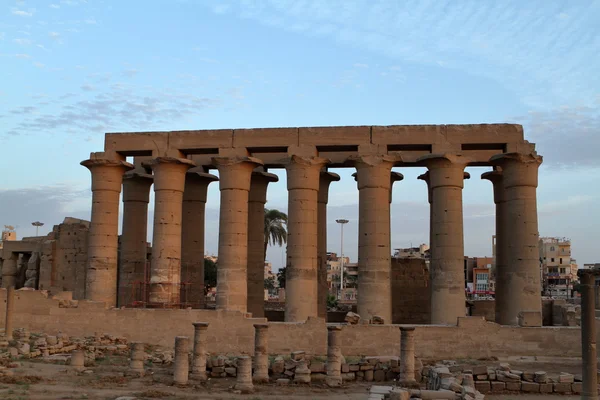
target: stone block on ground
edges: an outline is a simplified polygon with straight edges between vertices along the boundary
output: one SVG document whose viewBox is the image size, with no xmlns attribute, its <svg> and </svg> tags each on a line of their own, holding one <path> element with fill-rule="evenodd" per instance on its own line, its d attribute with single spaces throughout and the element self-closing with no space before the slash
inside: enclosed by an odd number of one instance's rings
<svg viewBox="0 0 600 400">
<path fill-rule="evenodd" d="M 577 394 L 581 394 L 582 392 L 583 387 L 582 386 L 582 382 L 575 382 L 571 384 L 571 389 L 572 393 Z"/>
<path fill-rule="evenodd" d="M 496 392 L 501 392 L 505 390 L 506 390 L 506 384 L 503 382 L 495 381 L 491 381 L 491 391 L 495 393 Z"/>
<path fill-rule="evenodd" d="M 572 389 L 571 385 L 573 384 L 569 383 L 563 383 L 557 382 L 559 383 L 553 383 L 553 392 L 558 393 L 562 393 L 562 394 L 566 393 L 570 393 Z"/>
<path fill-rule="evenodd" d="M 561 372 L 558 377 L 558 382 L 561 383 L 573 383 L 575 382 L 574 377 L 574 375 L 569 373 Z"/>
<path fill-rule="evenodd" d="M 537 393 L 541 390 L 538 383 L 523 381 L 521 384 L 521 391 L 526 392 Z"/>
<path fill-rule="evenodd" d="M 352 312 L 348 312 L 345 317 L 345 321 L 349 323 L 350 324 L 358 324 L 360 320 L 360 315 L 357 314 Z"/>
<path fill-rule="evenodd" d="M 491 390 L 491 385 L 489 381 L 476 381 L 475 384 L 475 389 L 480 392 L 485 394 L 490 392 Z"/>
<path fill-rule="evenodd" d="M 505 382 L 506 388 L 506 390 L 511 391 L 520 391 L 521 389 L 521 382 L 515 382 L 509 381 L 511 382 Z"/>
</svg>

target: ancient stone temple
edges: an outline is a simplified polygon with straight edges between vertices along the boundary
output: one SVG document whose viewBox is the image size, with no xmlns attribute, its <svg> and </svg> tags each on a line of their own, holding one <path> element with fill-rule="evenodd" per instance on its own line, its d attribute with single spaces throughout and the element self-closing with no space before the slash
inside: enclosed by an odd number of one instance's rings
<svg viewBox="0 0 600 400">
<path fill-rule="evenodd" d="M 276 170 L 284 167 L 287 173 L 289 231 L 287 253 L 286 321 L 301 321 L 324 314 L 324 285 L 318 283 L 323 272 L 326 247 L 325 212 L 330 183 L 340 178 L 328 172 L 328 168 L 354 168 L 359 192 L 358 312 L 363 319 L 379 318 L 389 324 L 392 320 L 390 221 L 391 186 L 403 176 L 392 172 L 393 167 L 426 167 L 428 172 L 421 177 L 427 184 L 431 211 L 430 236 L 431 253 L 430 282 L 431 324 L 455 324 L 465 313 L 465 300 L 462 190 L 467 166 L 494 167 L 481 177 L 492 181 L 497 214 L 497 323 L 516 324 L 520 312 L 541 312 L 540 281 L 537 255 L 538 229 L 536 203 L 538 168 L 542 161 L 533 144 L 524 139 L 522 126 L 509 124 L 470 125 L 319 127 L 123 133 L 106 133 L 104 151 L 91 154 L 89 159 L 80 163 L 91 171 L 93 195 L 85 291 L 85 298 L 115 305 L 127 286 L 147 275 L 149 284 L 144 301 L 154 307 L 180 303 L 183 286 L 189 295 L 201 302 L 204 244 L 204 212 L 208 185 L 215 181 L 221 191 L 218 261 L 217 309 L 260 313 L 262 298 L 255 293 L 262 288 L 264 249 L 253 241 L 262 234 L 262 218 L 268 182 L 277 181 Z M 117 271 L 119 199 L 123 192 L 122 268 Z M 153 189 L 156 201 L 153 227 L 146 227 L 149 193 Z M 150 266 L 146 270 L 146 230 L 152 229 L 152 252 Z M 217 169 L 219 178 L 209 173 Z"/>
</svg>

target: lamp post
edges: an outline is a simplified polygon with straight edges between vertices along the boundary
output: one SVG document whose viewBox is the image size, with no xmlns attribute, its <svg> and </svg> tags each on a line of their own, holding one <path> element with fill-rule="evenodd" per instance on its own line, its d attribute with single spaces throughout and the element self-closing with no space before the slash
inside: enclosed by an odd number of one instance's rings
<svg viewBox="0 0 600 400">
<path fill-rule="evenodd" d="M 350 221 L 346 219 L 338 219 L 335 221 L 341 225 L 341 252 L 340 250 L 341 256 L 341 263 L 340 267 L 341 271 L 340 276 L 340 289 L 339 298 L 341 299 L 343 287 L 344 287 L 344 263 L 343 242 L 343 231 L 344 225 L 348 223 Z"/>
<path fill-rule="evenodd" d="M 36 227 L 36 236 L 38 236 L 38 233 L 39 227 L 44 225 L 45 224 L 39 221 L 34 221 L 36 222 L 32 222 L 32 225 Z"/>
</svg>

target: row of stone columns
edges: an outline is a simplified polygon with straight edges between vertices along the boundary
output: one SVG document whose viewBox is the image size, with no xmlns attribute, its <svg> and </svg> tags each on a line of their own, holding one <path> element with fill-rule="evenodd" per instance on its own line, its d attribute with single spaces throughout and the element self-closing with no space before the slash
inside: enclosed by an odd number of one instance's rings
<svg viewBox="0 0 600 400">
<path fill-rule="evenodd" d="M 156 201 L 154 220 L 149 302 L 159 304 L 180 303 L 182 263 L 189 271 L 184 280 L 193 284 L 189 299 L 200 304 L 203 298 L 204 211 L 208 184 L 218 178 L 197 170 L 191 160 L 172 157 L 158 157 L 145 162 L 143 167 L 152 169 L 154 177 L 137 171 L 123 174 L 134 167 L 123 161 L 92 159 L 82 162 L 92 173 L 93 200 L 86 293 L 87 298 L 114 304 L 116 286 L 116 247 L 119 193 L 122 181 L 124 186 L 123 268 L 119 277 L 121 288 L 136 280 L 143 280 L 148 192 L 153 181 Z M 217 296 L 217 308 L 251 313 L 257 317 L 263 316 L 264 208 L 268 183 L 277 181 L 277 177 L 262 170 L 260 160 L 250 157 L 215 157 L 213 161 L 219 170 L 221 191 Z M 497 212 L 497 323 L 514 324 L 520 311 L 541 311 L 537 262 L 537 217 L 536 202 L 537 170 L 542 158 L 536 155 L 503 154 L 491 158 L 497 170 L 482 175 L 493 182 Z M 328 160 L 315 156 L 291 156 L 286 163 L 288 194 L 288 217 L 286 321 L 303 321 L 309 317 L 326 315 L 326 212 L 329 184 L 340 177 L 325 170 Z M 427 181 L 430 206 L 431 288 L 431 322 L 437 324 L 456 324 L 457 318 L 465 314 L 464 252 L 462 202 L 463 180 L 469 176 L 463 171 L 470 161 L 460 154 L 427 155 L 417 160 L 429 170 L 419 178 Z M 390 171 L 397 159 L 388 156 L 373 155 L 354 157 L 359 198 L 358 312 L 365 320 L 379 315 L 387 324 L 392 320 L 390 207 L 392 182 L 402 179 L 402 175 Z M 506 295 L 509 287 L 513 295 Z"/>
</svg>

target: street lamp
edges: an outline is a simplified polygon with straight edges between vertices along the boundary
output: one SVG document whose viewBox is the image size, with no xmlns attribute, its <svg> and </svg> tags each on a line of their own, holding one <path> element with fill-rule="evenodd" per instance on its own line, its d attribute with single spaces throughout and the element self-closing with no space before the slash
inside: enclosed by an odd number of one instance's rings
<svg viewBox="0 0 600 400">
<path fill-rule="evenodd" d="M 39 227 L 44 225 L 45 224 L 39 221 L 34 221 L 36 222 L 32 222 L 32 225 L 36 227 L 36 236 L 38 236 L 38 233 Z"/>
<path fill-rule="evenodd" d="M 344 287 L 344 263 L 343 242 L 343 231 L 344 225 L 348 223 L 350 221 L 346 219 L 338 219 L 335 221 L 341 225 L 341 261 L 340 269 L 341 267 L 340 282 L 340 295 L 339 293 L 340 299 L 341 299 L 343 287 Z"/>
</svg>

